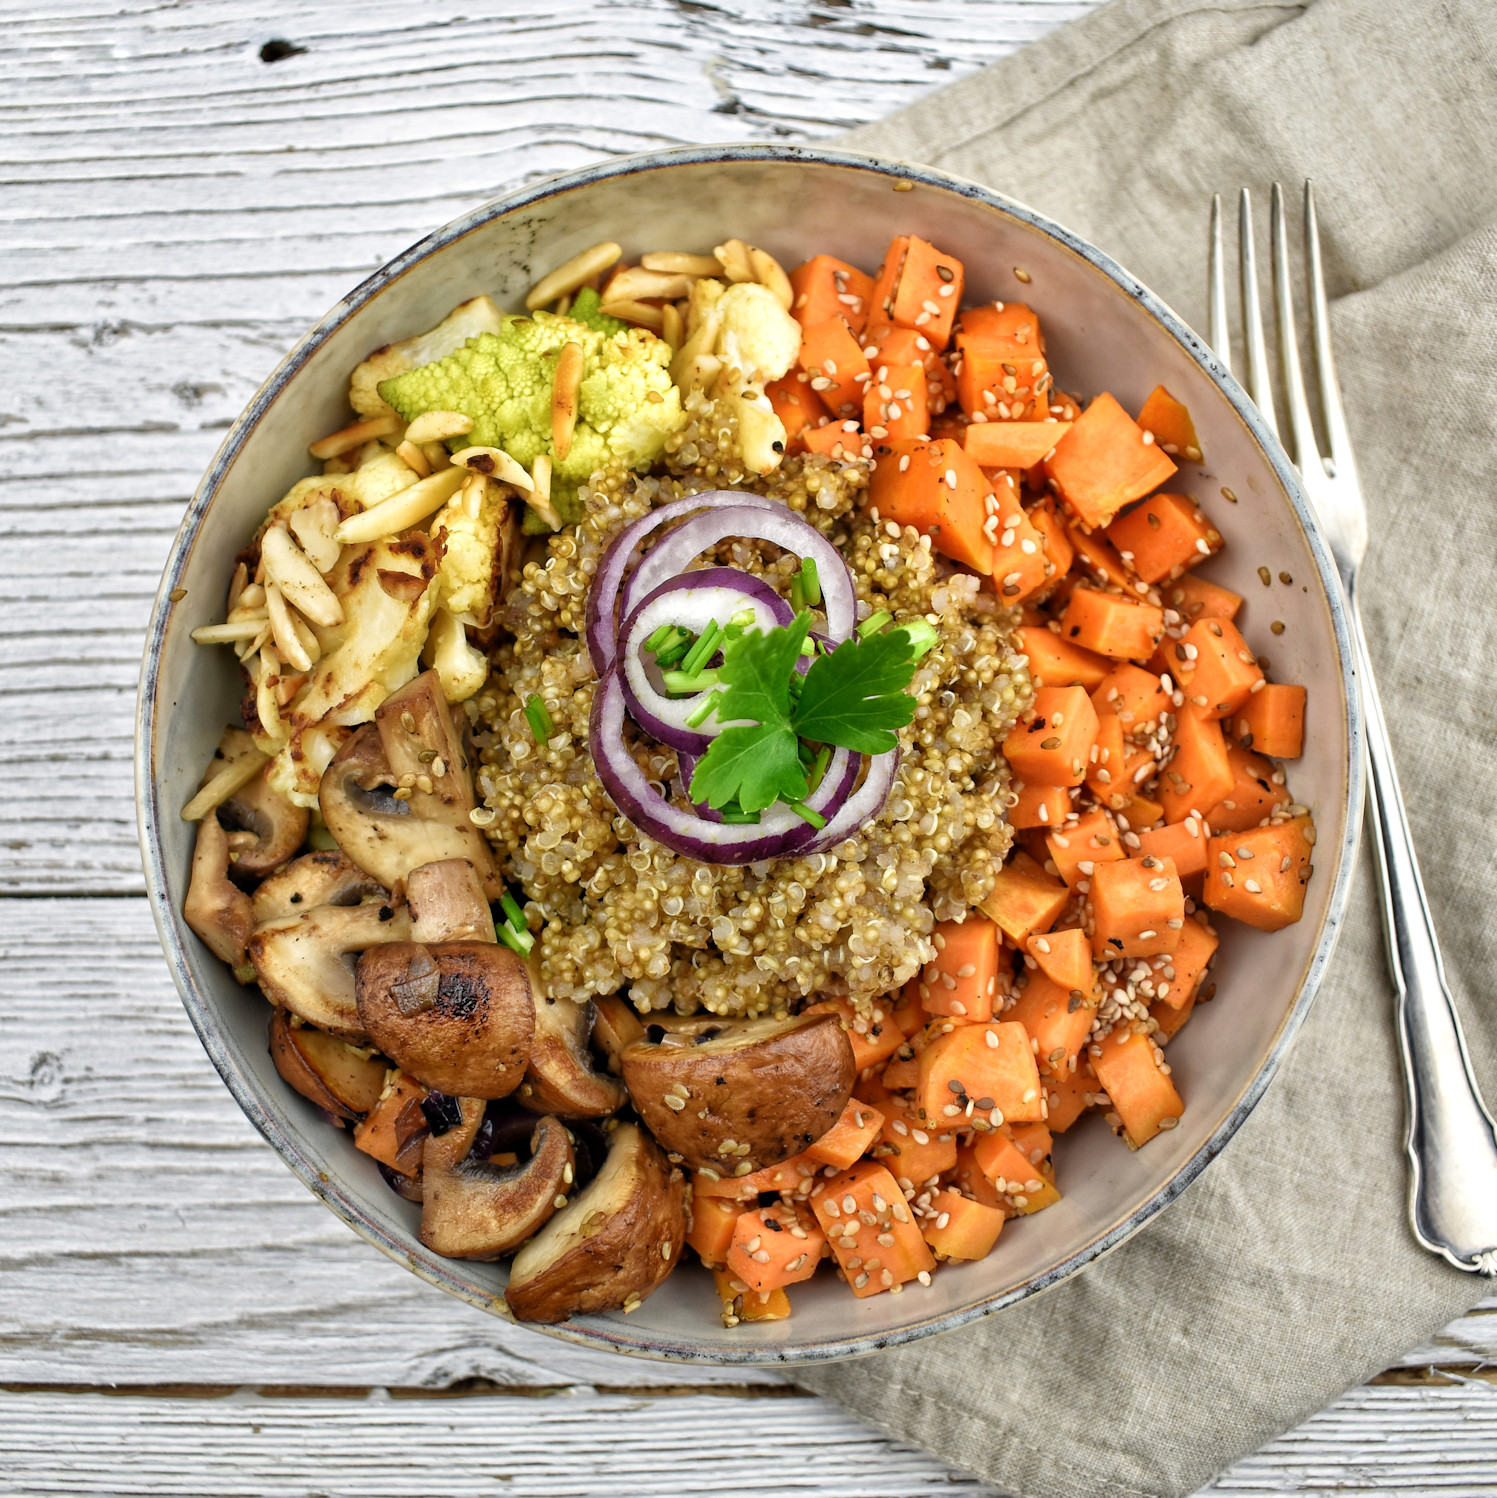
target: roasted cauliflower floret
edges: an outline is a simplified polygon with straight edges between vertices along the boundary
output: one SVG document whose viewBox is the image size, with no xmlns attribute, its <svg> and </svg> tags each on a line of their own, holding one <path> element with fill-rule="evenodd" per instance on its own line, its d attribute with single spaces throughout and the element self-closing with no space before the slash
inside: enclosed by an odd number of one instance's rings
<svg viewBox="0 0 1497 1498">
<path fill-rule="evenodd" d="M 489 296 L 479 296 L 459 305 L 436 327 L 427 332 L 380 349 L 355 368 L 351 377 L 349 403 L 360 416 L 369 417 L 386 414 L 393 408 L 379 394 L 378 383 L 443 357 L 479 334 L 498 332 L 502 325 L 502 314 Z"/>
</svg>

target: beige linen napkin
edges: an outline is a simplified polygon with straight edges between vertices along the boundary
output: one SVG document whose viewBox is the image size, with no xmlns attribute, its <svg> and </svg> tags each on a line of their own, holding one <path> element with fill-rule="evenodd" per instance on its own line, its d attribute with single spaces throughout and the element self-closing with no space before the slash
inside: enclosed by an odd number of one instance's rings
<svg viewBox="0 0 1497 1498">
<path fill-rule="evenodd" d="M 932 165 L 993 185 L 1092 239 L 1202 328 L 1208 196 L 1250 185 L 1266 209 L 1268 183 L 1316 180 L 1342 388 L 1372 518 L 1362 609 L 1449 976 L 1486 1098 L 1497 1101 L 1497 1009 L 1492 990 L 1497 721 L 1490 680 L 1497 649 L 1497 494 L 1497 6 L 1490 0 L 1340 0 L 1271 4 L 1242 0 L 1121 0 L 891 118 L 846 137 L 850 147 Z M 1174 1208 L 1108 1259 L 1054 1291 L 966 1329 L 860 1362 L 803 1371 L 798 1379 L 907 1439 L 1025 1498 L 1190 1493 L 1235 1459 L 1319 1410 L 1469 1307 L 1489 1286 L 1418 1249 L 1406 1224 L 1401 1085 L 1369 849 L 1365 850 L 1337 954 L 1288 1064 L 1235 1141 Z"/>
</svg>

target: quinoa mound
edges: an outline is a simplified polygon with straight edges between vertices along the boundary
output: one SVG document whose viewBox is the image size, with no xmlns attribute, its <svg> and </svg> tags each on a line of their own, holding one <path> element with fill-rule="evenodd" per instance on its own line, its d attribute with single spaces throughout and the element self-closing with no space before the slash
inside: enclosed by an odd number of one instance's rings
<svg viewBox="0 0 1497 1498">
<path fill-rule="evenodd" d="M 1014 799 L 1000 742 L 1032 698 L 1028 669 L 1012 643 L 1015 618 L 969 576 L 952 571 L 913 529 L 875 520 L 865 504 L 869 465 L 810 454 L 792 457 L 761 480 L 734 462 L 735 424 L 712 402 L 693 396 L 688 425 L 671 439 L 660 475 L 602 469 L 580 492 L 582 518 L 535 548 L 501 620 L 513 637 L 495 649 L 490 682 L 468 706 L 479 754 L 478 789 L 495 818 L 486 830 L 505 875 L 524 890 L 542 981 L 553 995 L 580 1000 L 625 989 L 637 1010 L 746 1016 L 790 1013 L 808 998 L 847 997 L 862 1010 L 907 981 L 936 955 L 929 936 L 937 920 L 960 920 L 989 894 L 1012 837 L 1004 813 Z M 898 620 L 921 615 L 939 628 L 940 642 L 920 664 L 911 688 L 919 699 L 914 722 L 902 731 L 899 773 L 885 810 L 868 827 L 826 852 L 732 867 L 694 861 L 642 834 L 607 797 L 588 750 L 588 722 L 597 678 L 582 635 L 589 582 L 611 540 L 623 526 L 672 499 L 714 488 L 750 490 L 781 500 L 828 536 L 850 564 L 862 613 L 886 609 Z M 763 544 L 733 539 L 718 547 L 714 560 L 761 575 L 785 595 L 799 562 Z M 682 803 L 675 752 L 640 736 L 628 747 L 649 777 Z M 522 708 L 532 693 L 540 694 L 556 726 L 549 743 L 537 747 Z"/>
</svg>

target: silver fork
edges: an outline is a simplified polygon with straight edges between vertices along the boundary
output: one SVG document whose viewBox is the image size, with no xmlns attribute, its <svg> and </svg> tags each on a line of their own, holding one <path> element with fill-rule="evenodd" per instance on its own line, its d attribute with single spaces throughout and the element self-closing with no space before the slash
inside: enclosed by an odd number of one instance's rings
<svg viewBox="0 0 1497 1498">
<path fill-rule="evenodd" d="M 1497 1277 L 1497 1128 L 1477 1089 L 1461 1027 L 1446 983 L 1436 933 L 1427 903 L 1357 606 L 1357 573 L 1368 544 L 1367 519 L 1335 375 L 1312 184 L 1306 182 L 1304 215 L 1313 352 L 1329 453 L 1323 460 L 1317 446 L 1296 342 L 1283 197 L 1278 183 L 1271 190 L 1271 239 L 1275 312 L 1289 420 L 1291 453 L 1340 573 L 1364 712 L 1369 774 L 1369 807 L 1378 856 L 1389 967 L 1397 994 L 1397 1020 L 1408 1098 L 1409 1216 L 1420 1245 L 1464 1270 Z M 1240 272 L 1248 391 L 1268 425 L 1278 434 L 1259 303 L 1249 192 L 1242 190 L 1239 207 Z M 1208 334 L 1219 359 L 1230 370 L 1221 202 L 1216 196 L 1212 204 Z"/>
</svg>

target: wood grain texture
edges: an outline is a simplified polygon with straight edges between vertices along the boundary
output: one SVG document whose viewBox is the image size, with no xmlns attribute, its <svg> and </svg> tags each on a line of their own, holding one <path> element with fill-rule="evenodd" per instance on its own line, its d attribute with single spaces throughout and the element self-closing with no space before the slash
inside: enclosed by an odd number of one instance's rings
<svg viewBox="0 0 1497 1498">
<path fill-rule="evenodd" d="M 496 0 L 475 16 L 458 3 L 119 0 L 0 1 L 0 362 L 0 546 L 12 567 L 0 614 L 0 926 L 0 1384 L 314 1386 L 356 1397 L 106 1398 L 58 1391 L 0 1395 L 0 1493 L 405 1493 L 440 1479 L 442 1493 L 974 1493 L 989 1491 L 766 1375 L 621 1362 L 507 1326 L 426 1288 L 353 1235 L 305 1193 L 243 1119 L 202 1053 L 165 974 L 144 900 L 130 791 L 133 700 L 146 613 L 182 509 L 224 431 L 286 349 L 349 285 L 438 224 L 510 187 L 608 155 L 700 140 L 822 136 L 881 115 L 1091 9 L 1095 0 Z M 1497 1300 L 1410 1353 L 1396 1371 L 1225 1474 L 1213 1492 L 1497 1493 L 1497 1396 L 1477 1375 L 1497 1354 Z M 513 1392 L 463 1400 L 367 1396 L 451 1391 L 476 1381 Z M 269 65 L 259 51 L 274 37 L 306 49 Z"/>
</svg>

